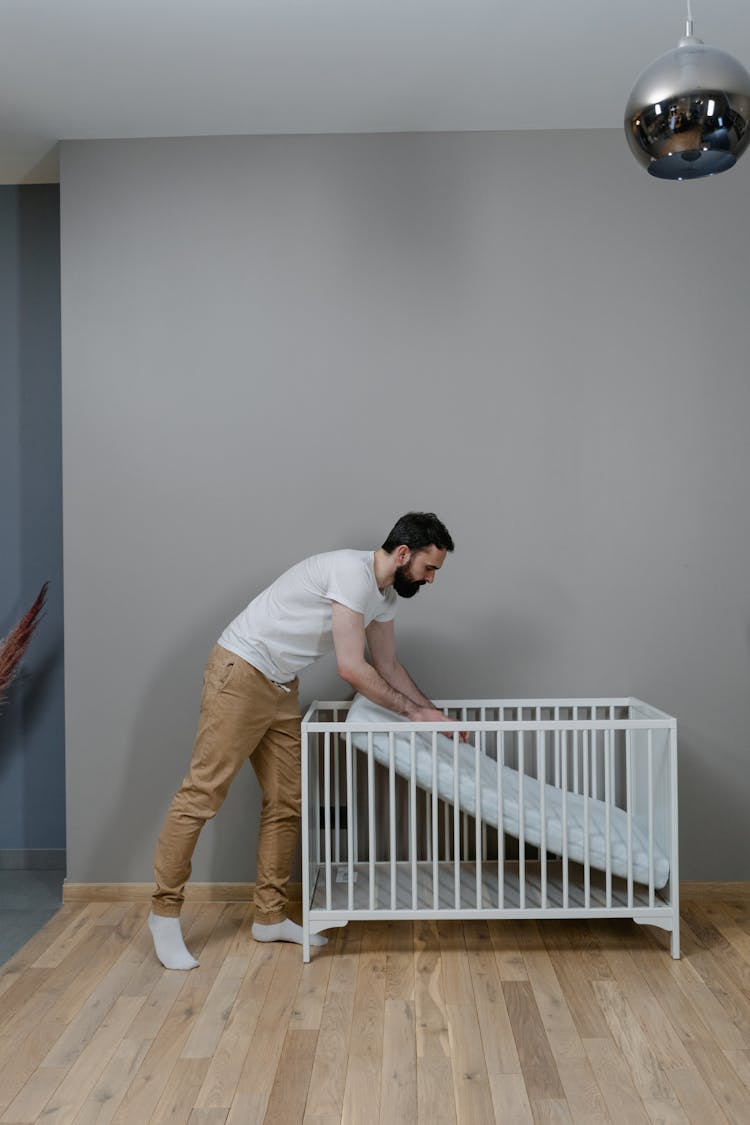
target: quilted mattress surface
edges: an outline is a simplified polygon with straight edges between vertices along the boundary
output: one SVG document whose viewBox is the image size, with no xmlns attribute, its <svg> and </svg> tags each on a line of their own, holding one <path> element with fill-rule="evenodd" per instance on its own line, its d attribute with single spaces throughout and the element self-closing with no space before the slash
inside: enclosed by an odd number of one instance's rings
<svg viewBox="0 0 750 1125">
<path fill-rule="evenodd" d="M 587 807 L 589 864 L 596 869 L 606 871 L 607 835 L 606 802 L 567 791 L 567 850 L 569 859 L 584 864 L 585 812 Z M 498 769 L 495 760 L 481 753 L 479 785 L 482 822 L 494 827 L 498 825 L 498 789 L 502 795 L 502 826 L 505 833 L 520 838 L 520 788 L 518 770 L 507 766 Z M 542 788 L 544 793 L 547 852 L 563 855 L 563 793 L 560 789 L 524 774 L 523 783 L 523 834 L 526 842 L 537 847 L 541 842 L 542 810 Z M 477 811 L 476 758 L 474 746 L 458 742 L 458 802 L 461 809 L 473 817 Z M 626 879 L 628 867 L 628 818 L 625 810 L 610 805 L 610 864 L 612 873 Z M 437 791 L 440 798 L 452 804 L 454 797 L 454 743 L 452 738 L 439 734 L 436 739 Z M 648 826 L 640 817 L 632 816 L 632 868 L 634 881 L 645 884 L 649 882 Z M 416 784 L 431 793 L 433 786 L 433 739 L 431 733 L 417 733 L 415 737 Z M 361 724 L 405 722 L 401 717 L 359 695 L 354 700 L 348 714 L 347 722 Z M 394 740 L 394 770 L 403 777 L 411 778 L 411 732 L 395 733 Z M 654 840 L 653 853 L 654 887 L 664 888 L 669 876 L 668 858 Z M 389 736 L 385 733 L 373 733 L 373 757 L 385 767 L 389 764 Z M 368 734 L 352 731 L 352 744 L 362 751 L 368 751 Z"/>
</svg>

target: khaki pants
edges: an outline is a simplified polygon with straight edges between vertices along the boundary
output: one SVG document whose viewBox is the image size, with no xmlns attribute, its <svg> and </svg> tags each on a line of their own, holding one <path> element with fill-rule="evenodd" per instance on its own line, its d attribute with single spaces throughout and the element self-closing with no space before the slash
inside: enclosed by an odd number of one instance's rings
<svg viewBox="0 0 750 1125">
<path fill-rule="evenodd" d="M 199 722 L 190 770 L 169 809 L 156 849 L 154 874 L 157 888 L 151 903 L 155 915 L 178 917 L 184 898 L 184 887 L 190 875 L 192 855 L 203 824 L 216 814 L 241 766 L 249 757 L 262 789 L 262 807 L 258 842 L 255 899 L 255 919 L 273 925 L 287 917 L 287 891 L 300 817 L 300 718 L 297 679 L 283 689 L 239 657 L 216 644 L 206 666 Z"/>
</svg>

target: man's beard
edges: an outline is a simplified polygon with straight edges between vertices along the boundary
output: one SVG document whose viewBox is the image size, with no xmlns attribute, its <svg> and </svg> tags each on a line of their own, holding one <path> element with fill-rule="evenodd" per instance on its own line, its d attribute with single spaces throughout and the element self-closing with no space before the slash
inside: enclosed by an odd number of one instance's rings
<svg viewBox="0 0 750 1125">
<path fill-rule="evenodd" d="M 407 566 L 397 568 L 394 580 L 394 588 L 397 594 L 404 598 L 410 598 L 417 594 L 421 586 L 426 583 L 423 581 L 416 581 L 410 580 L 407 576 Z"/>
</svg>

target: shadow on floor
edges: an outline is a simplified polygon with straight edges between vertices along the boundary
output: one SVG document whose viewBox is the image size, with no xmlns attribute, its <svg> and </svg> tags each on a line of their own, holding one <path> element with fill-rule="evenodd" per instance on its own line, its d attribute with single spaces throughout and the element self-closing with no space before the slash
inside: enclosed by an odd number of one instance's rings
<svg viewBox="0 0 750 1125">
<path fill-rule="evenodd" d="M 0 966 L 6 962 L 52 918 L 62 904 L 62 889 L 65 873 L 63 869 L 35 870 L 0 870 Z"/>
</svg>

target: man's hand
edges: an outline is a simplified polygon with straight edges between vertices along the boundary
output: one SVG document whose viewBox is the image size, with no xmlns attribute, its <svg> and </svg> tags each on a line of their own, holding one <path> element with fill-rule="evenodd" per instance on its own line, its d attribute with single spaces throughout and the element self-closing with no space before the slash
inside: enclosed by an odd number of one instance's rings
<svg viewBox="0 0 750 1125">
<path fill-rule="evenodd" d="M 409 721 L 416 722 L 441 723 L 450 723 L 451 719 L 438 709 L 433 707 L 416 707 L 407 717 Z M 469 737 L 469 732 L 459 732 L 459 740 L 462 742 L 467 742 Z M 455 732 L 451 730 L 443 732 L 447 736 L 451 737 Z"/>
</svg>

